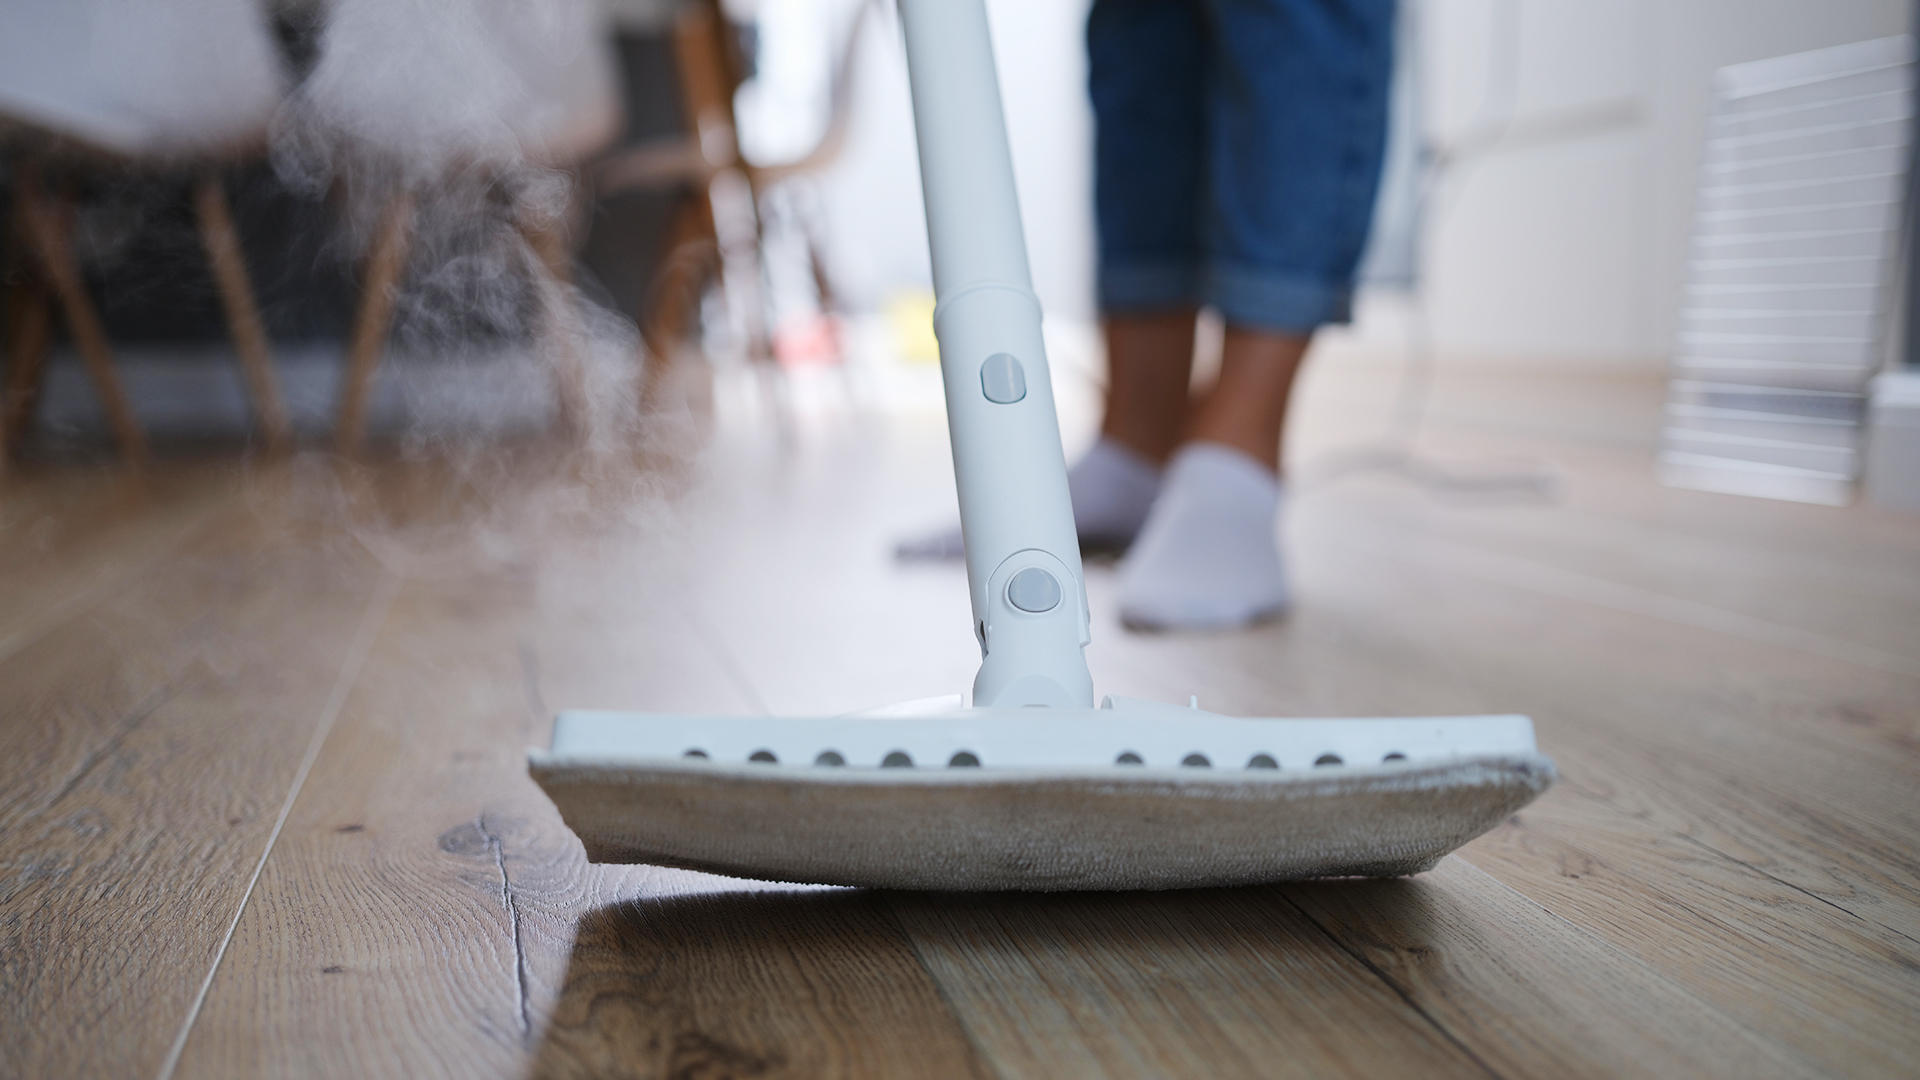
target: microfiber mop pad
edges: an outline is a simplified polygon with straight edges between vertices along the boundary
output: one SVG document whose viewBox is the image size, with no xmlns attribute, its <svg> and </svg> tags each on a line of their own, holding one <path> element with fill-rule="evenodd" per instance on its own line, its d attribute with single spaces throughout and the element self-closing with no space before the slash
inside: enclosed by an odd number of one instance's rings
<svg viewBox="0 0 1920 1080">
<path fill-rule="evenodd" d="M 1493 827 L 1545 789 L 1555 776 L 1552 762 L 1532 751 L 1531 726 L 1524 717 L 1363 720 L 1242 720 L 1147 702 L 1123 702 L 1119 709 L 1053 710 L 1041 721 L 1022 710 L 973 710 L 909 719 L 764 720 L 579 713 L 562 715 L 552 752 L 535 752 L 530 770 L 595 861 L 645 863 L 781 881 L 938 890 L 1079 890 L 1207 887 L 1333 876 L 1399 876 L 1429 869 L 1441 856 Z"/>
</svg>

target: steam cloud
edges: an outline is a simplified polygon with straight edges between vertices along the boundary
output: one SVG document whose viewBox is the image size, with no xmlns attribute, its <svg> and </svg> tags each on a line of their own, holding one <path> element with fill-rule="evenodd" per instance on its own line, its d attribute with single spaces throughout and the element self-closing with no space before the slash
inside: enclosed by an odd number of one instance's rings
<svg viewBox="0 0 1920 1080">
<path fill-rule="evenodd" d="M 430 574 L 469 555 L 491 563 L 516 560 L 551 531 L 627 526 L 658 515 L 662 486 L 672 481 L 658 466 L 682 456 L 687 416 L 640 409 L 641 350 L 631 324 L 589 302 L 547 270 L 538 239 L 578 228 L 585 211 L 571 167 L 612 139 L 620 120 L 613 62 L 598 6 L 587 0 L 342 0 L 327 7 L 312 70 L 297 84 L 272 125 L 271 152 L 275 173 L 298 192 L 330 196 L 343 211 L 337 255 L 361 260 L 397 197 L 413 206 L 408 257 L 388 358 L 435 358 L 418 369 L 437 394 L 503 355 L 516 357 L 515 385 L 553 387 L 555 410 L 572 421 L 571 439 L 510 446 L 471 434 L 458 422 L 408 429 L 400 451 L 429 475 L 397 500 L 376 473 L 347 462 L 297 464 L 290 490 L 306 513 L 348 517 L 360 542 L 398 571 Z M 504 344 L 469 375 L 459 362 L 478 343 Z M 409 381 L 406 365 L 387 362 L 381 377 Z"/>
</svg>

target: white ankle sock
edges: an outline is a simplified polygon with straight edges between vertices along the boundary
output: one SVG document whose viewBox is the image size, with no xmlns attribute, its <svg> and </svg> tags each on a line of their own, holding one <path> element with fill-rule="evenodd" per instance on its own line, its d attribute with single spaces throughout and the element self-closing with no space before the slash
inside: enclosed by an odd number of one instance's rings
<svg viewBox="0 0 1920 1080">
<path fill-rule="evenodd" d="M 1084 549 L 1124 550 L 1136 537 L 1147 518 L 1161 484 L 1161 471 L 1144 457 L 1103 436 L 1068 471 L 1068 483 L 1078 537 Z M 922 538 L 902 542 L 895 547 L 898 558 L 909 560 L 959 559 L 965 554 L 958 525 Z"/>
<path fill-rule="evenodd" d="M 1139 454 L 1103 435 L 1067 473 L 1077 533 L 1082 547 L 1124 550 L 1132 543 L 1147 519 L 1161 485 L 1161 470 Z"/>
<path fill-rule="evenodd" d="M 1197 442 L 1183 447 L 1167 466 L 1160 496 L 1120 569 L 1117 590 L 1123 624 L 1141 629 L 1194 629 L 1242 627 L 1279 613 L 1289 602 L 1275 528 L 1283 492 L 1279 480 L 1261 464 L 1242 452 L 1215 443 Z"/>
</svg>

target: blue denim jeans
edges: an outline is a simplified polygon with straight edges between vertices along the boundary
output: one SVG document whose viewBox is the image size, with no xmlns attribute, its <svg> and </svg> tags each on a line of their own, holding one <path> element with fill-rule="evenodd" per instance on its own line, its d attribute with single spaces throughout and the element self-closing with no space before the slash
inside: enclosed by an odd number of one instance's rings
<svg viewBox="0 0 1920 1080">
<path fill-rule="evenodd" d="M 1107 313 L 1142 312 L 1210 304 L 1228 323 L 1298 334 L 1349 318 L 1354 273 L 1364 248 L 1384 151 L 1393 43 L 1394 0 L 1095 0 L 1087 28 L 1091 94 L 1096 120 L 1095 181 L 1100 303 Z"/>
</svg>

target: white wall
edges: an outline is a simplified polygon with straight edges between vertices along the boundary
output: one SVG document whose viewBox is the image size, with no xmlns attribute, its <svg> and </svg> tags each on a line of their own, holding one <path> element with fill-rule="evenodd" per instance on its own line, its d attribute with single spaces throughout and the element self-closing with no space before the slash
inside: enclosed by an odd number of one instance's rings
<svg viewBox="0 0 1920 1080">
<path fill-rule="evenodd" d="M 1728 64 L 1905 32 L 1910 25 L 1911 0 L 1424 0 L 1423 55 L 1431 136 L 1468 152 L 1443 182 L 1425 259 L 1428 306 L 1441 354 L 1482 358 L 1530 358 L 1639 365 L 1662 362 L 1675 331 L 1712 71 Z M 1362 326 L 1360 336 L 1385 337 L 1383 328 Z M 1517 54 L 1503 43 L 1517 37 Z"/>
<path fill-rule="evenodd" d="M 1091 187 L 1091 117 L 1085 91 L 1084 23 L 1089 0 L 987 0 L 1035 287 L 1050 316 L 1089 320 L 1094 316 Z M 854 307 L 872 308 L 902 287 L 931 288 L 908 87 L 898 27 L 890 5 L 878 5 L 884 13 L 867 21 L 856 63 L 856 92 L 846 148 L 822 180 L 831 260 L 842 293 Z"/>
</svg>

